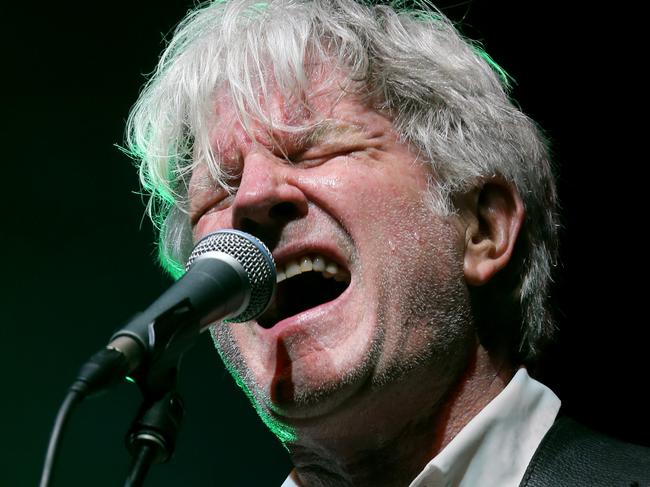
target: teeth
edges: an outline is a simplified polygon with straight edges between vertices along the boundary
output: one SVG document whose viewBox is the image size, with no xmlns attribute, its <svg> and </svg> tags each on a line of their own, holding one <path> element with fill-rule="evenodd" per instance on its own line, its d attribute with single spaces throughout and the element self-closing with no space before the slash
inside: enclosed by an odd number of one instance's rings
<svg viewBox="0 0 650 487">
<path fill-rule="evenodd" d="M 313 260 L 312 259 L 313 265 L 313 270 L 319 272 L 323 272 L 325 269 L 326 265 L 324 257 L 320 256 L 315 256 Z"/>
<path fill-rule="evenodd" d="M 284 271 L 284 270 L 277 269 L 277 281 L 278 283 L 281 282 L 286 279 L 286 274 Z"/>
<path fill-rule="evenodd" d="M 350 278 L 349 274 L 346 270 L 342 269 L 335 263 L 328 260 L 322 255 L 316 255 L 312 257 L 308 256 L 302 257 L 299 262 L 295 260 L 291 260 L 284 265 L 277 266 L 277 281 L 278 283 L 302 273 L 311 271 L 320 272 L 327 278 L 333 278 L 338 281 L 349 282 Z"/>
<path fill-rule="evenodd" d="M 335 276 L 338 272 L 338 268 L 337 264 L 330 262 L 326 264 L 325 272 L 324 270 L 323 275 L 327 278 L 329 278 Z"/>
<path fill-rule="evenodd" d="M 285 272 L 287 278 L 290 278 L 301 273 L 301 269 L 297 262 L 295 261 L 291 261 L 286 264 L 286 268 Z"/>
<path fill-rule="evenodd" d="M 300 264 L 300 270 L 303 272 L 312 271 L 313 267 L 312 260 L 308 257 L 306 256 L 301 259 Z"/>
</svg>

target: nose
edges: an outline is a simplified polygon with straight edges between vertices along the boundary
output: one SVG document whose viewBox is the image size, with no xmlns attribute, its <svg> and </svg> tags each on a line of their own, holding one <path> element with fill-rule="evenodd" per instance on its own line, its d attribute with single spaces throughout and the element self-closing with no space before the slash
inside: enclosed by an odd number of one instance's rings
<svg viewBox="0 0 650 487">
<path fill-rule="evenodd" d="M 246 156 L 238 189 L 231 206 L 233 227 L 256 235 L 261 238 L 270 240 L 277 237 L 280 230 L 289 222 L 300 218 L 306 215 L 308 211 L 308 201 L 306 196 L 290 177 L 290 173 L 296 169 L 290 167 L 287 163 L 271 154 L 257 151 Z"/>
</svg>

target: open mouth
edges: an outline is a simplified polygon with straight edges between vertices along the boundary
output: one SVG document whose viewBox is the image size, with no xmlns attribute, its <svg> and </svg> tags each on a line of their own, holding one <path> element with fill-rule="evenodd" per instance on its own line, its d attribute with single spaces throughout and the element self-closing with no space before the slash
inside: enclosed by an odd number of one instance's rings
<svg viewBox="0 0 650 487">
<path fill-rule="evenodd" d="M 290 260 L 277 266 L 278 280 L 275 297 L 268 310 L 257 320 L 259 325 L 267 329 L 284 319 L 322 304 L 336 299 L 346 290 L 350 283 L 350 272 L 330 259 L 319 254 L 302 256 L 298 259 Z"/>
</svg>

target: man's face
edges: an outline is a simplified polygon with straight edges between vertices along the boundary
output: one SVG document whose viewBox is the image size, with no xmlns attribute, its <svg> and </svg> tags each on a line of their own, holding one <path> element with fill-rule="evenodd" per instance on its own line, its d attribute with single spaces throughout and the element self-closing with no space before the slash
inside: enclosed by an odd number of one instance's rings
<svg viewBox="0 0 650 487">
<path fill-rule="evenodd" d="M 464 367 L 472 338 L 467 293 L 463 278 L 463 240 L 452 220 L 434 215 L 426 201 L 430 171 L 419 161 L 416 153 L 398 138 L 389 119 L 357 101 L 353 96 L 327 90 L 309 99 L 312 111 L 300 111 L 277 96 L 268 115 L 283 123 L 326 120 L 305 137 L 276 131 L 271 138 L 260 126 L 254 143 L 238 123 L 232 104 L 222 99 L 216 108 L 217 122 L 211 131 L 211 146 L 224 167 L 232 174 L 236 193 L 230 196 L 211 181 L 201 166 L 193 174 L 190 190 L 194 239 L 225 228 L 238 228 L 263 238 L 271 249 L 281 275 L 290 276 L 278 285 L 276 302 L 258 322 L 213 326 L 213 338 L 224 360 L 244 382 L 263 411 L 289 424 L 300 418 L 322 416 L 374 396 L 373 403 L 392 384 L 404 384 L 404 390 L 414 390 L 409 378 L 417 376 L 420 389 L 426 388 L 433 402 L 440 399 Z"/>
</svg>

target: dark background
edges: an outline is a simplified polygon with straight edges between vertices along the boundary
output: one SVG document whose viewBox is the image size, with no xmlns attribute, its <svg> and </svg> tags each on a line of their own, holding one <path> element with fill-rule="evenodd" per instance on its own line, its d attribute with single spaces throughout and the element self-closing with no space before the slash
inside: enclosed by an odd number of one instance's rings
<svg viewBox="0 0 650 487">
<path fill-rule="evenodd" d="M 145 77 L 152 70 L 163 45 L 162 40 L 191 5 L 188 0 L 163 5 L 153 0 L 117 0 L 99 3 L 52 2 L 38 1 L 3 7 L 3 168 L 2 297 L 0 334 L 2 371 L 0 486 L 36 486 L 53 417 L 78 367 L 133 313 L 145 307 L 171 283 L 154 264 L 153 231 L 146 217 L 134 167 L 119 150 L 124 121 Z M 645 138 L 632 135 L 631 114 L 640 109 L 641 90 L 628 54 L 627 22 L 635 13 L 593 11 L 568 2 L 474 0 L 439 4 L 455 21 L 465 20 L 464 33 L 481 40 L 490 54 L 517 80 L 513 97 L 548 133 L 559 169 L 559 189 L 563 207 L 562 260 L 555 289 L 561 336 L 550 357 L 546 381 L 560 395 L 567 410 L 595 428 L 629 441 L 650 445 L 650 429 L 647 416 L 647 323 L 641 285 L 646 277 L 643 167 Z M 181 386 L 188 411 L 173 462 L 153 468 L 147 486 L 279 486 L 291 467 L 282 448 L 261 423 L 223 367 L 205 335 L 182 363 Z M 136 387 L 124 383 L 104 395 L 86 400 L 72 418 L 59 458 L 57 486 L 121 486 L 129 462 L 122 438 L 140 401 Z"/>
</svg>

